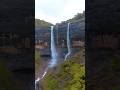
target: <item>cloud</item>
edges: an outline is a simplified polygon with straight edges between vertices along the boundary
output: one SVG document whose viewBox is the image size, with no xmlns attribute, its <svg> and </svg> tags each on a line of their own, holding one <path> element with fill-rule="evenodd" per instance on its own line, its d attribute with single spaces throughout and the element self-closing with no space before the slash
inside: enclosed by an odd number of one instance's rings
<svg viewBox="0 0 120 90">
<path fill-rule="evenodd" d="M 45 20 L 46 21 L 50 22 L 54 24 L 58 22 L 66 20 L 73 17 L 74 15 L 80 12 L 84 12 L 82 11 L 85 10 L 85 0 L 35 0 L 35 17 L 41 19 Z"/>
</svg>

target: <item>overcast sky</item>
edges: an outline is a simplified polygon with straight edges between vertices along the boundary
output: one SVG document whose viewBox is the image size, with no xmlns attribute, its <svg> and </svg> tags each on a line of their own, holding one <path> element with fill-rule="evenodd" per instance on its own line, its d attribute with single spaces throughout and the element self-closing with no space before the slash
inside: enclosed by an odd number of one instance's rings
<svg viewBox="0 0 120 90">
<path fill-rule="evenodd" d="M 71 18 L 78 13 L 80 13 L 84 11 L 85 9 L 85 0 L 35 0 L 35 18 L 36 18 L 50 22 L 54 24 L 59 22 L 64 21 Z"/>
</svg>

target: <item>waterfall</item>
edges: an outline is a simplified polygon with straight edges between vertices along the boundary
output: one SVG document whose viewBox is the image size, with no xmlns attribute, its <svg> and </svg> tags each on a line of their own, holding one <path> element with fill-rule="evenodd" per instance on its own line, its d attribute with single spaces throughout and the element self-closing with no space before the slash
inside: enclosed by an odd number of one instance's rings
<svg viewBox="0 0 120 90">
<path fill-rule="evenodd" d="M 51 26 L 51 58 L 52 58 L 48 66 L 45 70 L 41 78 L 38 77 L 36 81 L 35 79 L 35 90 L 39 90 L 40 87 L 39 86 L 40 83 L 39 83 L 41 79 L 43 79 L 46 74 L 48 70 L 48 68 L 51 68 L 55 66 L 57 62 L 57 53 L 54 39 L 54 30 L 53 32 L 54 26 Z"/>
<path fill-rule="evenodd" d="M 51 58 L 52 58 L 50 63 L 49 66 L 50 67 L 54 67 L 56 65 L 57 61 L 57 53 L 55 44 L 54 35 L 54 26 L 51 26 Z"/>
<path fill-rule="evenodd" d="M 67 30 L 67 46 L 68 52 L 65 56 L 65 61 L 70 54 L 71 54 L 71 50 L 70 39 L 70 32 L 69 27 L 70 29 L 70 23 L 68 23 Z"/>
<path fill-rule="evenodd" d="M 42 80 L 46 74 L 48 69 L 49 68 L 46 68 L 41 78 L 39 76 L 36 81 L 35 79 L 35 90 L 40 90 L 39 83 L 40 85 L 40 80 Z"/>
<path fill-rule="evenodd" d="M 35 80 L 35 90 L 39 90 L 39 84 L 40 78 L 37 78 L 37 80 Z"/>
</svg>

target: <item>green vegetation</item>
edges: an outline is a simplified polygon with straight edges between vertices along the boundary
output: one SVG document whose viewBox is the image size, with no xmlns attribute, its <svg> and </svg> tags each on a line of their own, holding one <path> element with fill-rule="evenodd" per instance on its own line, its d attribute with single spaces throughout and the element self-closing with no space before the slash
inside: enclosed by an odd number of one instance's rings
<svg viewBox="0 0 120 90">
<path fill-rule="evenodd" d="M 85 12 L 81 13 L 77 13 L 77 15 L 76 15 L 71 19 L 67 20 L 67 22 L 73 22 L 78 21 L 85 18 Z"/>
<path fill-rule="evenodd" d="M 61 24 L 63 23 L 64 25 L 64 23 L 73 22 L 81 21 L 81 22 L 85 20 L 85 11 L 82 13 L 78 13 L 72 18 L 66 21 L 62 21 Z M 35 19 L 35 27 L 45 28 L 50 26 L 54 24 L 47 22 L 43 20 L 37 19 Z"/>
<path fill-rule="evenodd" d="M 40 58 L 40 53 L 38 51 L 35 51 L 35 74 L 37 74 L 39 71 L 38 71 L 41 65 L 41 58 Z M 35 76 L 36 76 L 36 75 Z"/>
<path fill-rule="evenodd" d="M 35 27 L 38 27 L 43 28 L 51 26 L 52 24 L 43 20 L 37 19 L 35 19 Z"/>
<path fill-rule="evenodd" d="M 61 22 L 63 23 L 74 22 L 75 22 L 84 20 L 83 21 L 85 20 L 85 11 L 82 13 L 78 13 L 72 18 L 66 21 Z"/>
<path fill-rule="evenodd" d="M 68 60 L 66 60 L 63 64 L 62 62 L 62 66 L 61 64 L 59 68 L 58 66 L 58 70 L 55 74 L 55 72 L 49 72 L 48 74 L 43 81 L 43 86 L 44 90 L 85 90 L 85 67 L 83 61 L 84 63 L 84 50 L 81 50 L 80 52 L 75 55 L 75 56 Z"/>
</svg>

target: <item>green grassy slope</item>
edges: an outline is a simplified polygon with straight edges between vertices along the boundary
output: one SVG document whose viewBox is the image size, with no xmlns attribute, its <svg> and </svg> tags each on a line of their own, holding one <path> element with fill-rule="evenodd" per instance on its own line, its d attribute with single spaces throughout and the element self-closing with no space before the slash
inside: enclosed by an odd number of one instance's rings
<svg viewBox="0 0 120 90">
<path fill-rule="evenodd" d="M 35 19 L 35 27 L 39 27 L 43 28 L 51 26 L 52 24 L 43 20 L 37 19 Z"/>
<path fill-rule="evenodd" d="M 85 68 L 84 64 L 81 63 L 83 63 L 85 59 L 84 54 L 85 54 L 84 49 L 82 50 L 70 59 L 65 61 L 66 62 L 62 63 L 62 66 L 61 64 L 58 70 L 59 71 L 54 73 L 54 72 L 51 73 L 50 71 L 43 81 L 43 86 L 44 90 L 85 90 Z"/>
<path fill-rule="evenodd" d="M 41 60 L 40 55 L 38 51 L 35 51 L 35 76 L 37 76 L 38 71 L 39 73 L 39 69 L 41 66 Z"/>
<path fill-rule="evenodd" d="M 65 21 L 60 22 L 62 23 L 66 23 L 70 22 L 73 23 L 71 22 L 83 21 L 81 20 L 85 21 L 85 12 L 81 13 L 78 13 L 72 18 Z"/>
</svg>

